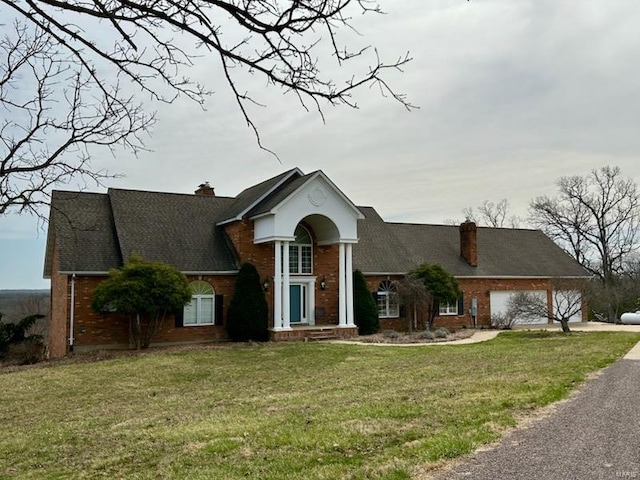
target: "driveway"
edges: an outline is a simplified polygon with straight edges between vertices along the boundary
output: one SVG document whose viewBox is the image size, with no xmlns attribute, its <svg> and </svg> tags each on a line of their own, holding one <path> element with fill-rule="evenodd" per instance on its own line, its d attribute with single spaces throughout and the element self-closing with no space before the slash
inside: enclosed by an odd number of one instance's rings
<svg viewBox="0 0 640 480">
<path fill-rule="evenodd" d="M 430 479 L 470 479 L 479 480 L 516 479 L 549 480 L 572 479 L 640 479 L 640 345 L 638 343 L 623 359 L 603 370 L 599 376 L 589 382 L 568 400 L 556 404 L 551 414 L 534 422 L 528 427 L 511 432 L 498 444 L 489 450 L 479 451 L 442 470 L 433 473 L 426 477 Z M 640 331 L 637 326 L 597 325 L 588 324 L 583 327 L 589 330 L 604 329 Z"/>
</svg>

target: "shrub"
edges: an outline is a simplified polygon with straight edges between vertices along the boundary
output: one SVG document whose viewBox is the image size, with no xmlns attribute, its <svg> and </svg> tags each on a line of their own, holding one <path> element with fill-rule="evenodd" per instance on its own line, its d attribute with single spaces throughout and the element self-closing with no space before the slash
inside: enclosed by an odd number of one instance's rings
<svg viewBox="0 0 640 480">
<path fill-rule="evenodd" d="M 434 332 L 432 331 L 425 331 L 421 333 L 420 338 L 423 339 L 428 340 L 432 340 L 436 338 L 436 336 Z"/>
<path fill-rule="evenodd" d="M 510 311 L 503 313 L 495 313 L 491 315 L 491 326 L 496 328 L 508 330 L 512 329 L 515 324 L 517 320 L 516 316 Z"/>
<path fill-rule="evenodd" d="M 382 331 L 382 337 L 393 339 L 398 338 L 401 336 L 400 335 L 397 331 L 393 330 L 386 330 Z"/>
<path fill-rule="evenodd" d="M 11 345 L 8 349 L 4 358 L 5 362 L 12 364 L 25 365 L 34 364 L 44 360 L 45 358 L 45 346 L 42 340 L 31 338 Z"/>
<path fill-rule="evenodd" d="M 448 329 L 444 327 L 439 327 L 433 332 L 436 339 L 437 338 L 446 338 L 450 333 Z"/>
<path fill-rule="evenodd" d="M 44 353 L 44 347 L 42 335 L 35 334 L 30 332 L 39 320 L 45 317 L 42 315 L 30 315 L 15 323 L 2 323 L 2 314 L 0 314 L 0 359 L 5 359 L 13 363 L 25 364 L 28 363 L 35 363 L 43 359 Z"/>
<path fill-rule="evenodd" d="M 252 263 L 244 263 L 241 267 L 236 280 L 234 295 L 230 304 L 227 320 L 227 332 L 232 341 L 268 341 L 268 309 L 258 272 Z"/>
<path fill-rule="evenodd" d="M 191 291 L 186 277 L 174 267 L 162 263 L 146 261 L 136 255 L 132 255 L 121 269 L 112 269 L 109 273 L 109 277 L 98 285 L 93 292 L 92 308 L 96 313 L 115 312 L 129 317 L 132 338 L 137 350 L 149 347 L 153 336 L 159 331 L 168 312 L 175 311 L 184 307 L 191 299 Z"/>
<path fill-rule="evenodd" d="M 378 315 L 378 308 L 374 300 L 372 295 L 367 286 L 365 278 L 360 270 L 353 271 L 353 279 L 354 311 L 355 323 L 358 327 L 360 335 L 368 335 L 373 334 L 379 331 L 380 327 Z"/>
</svg>

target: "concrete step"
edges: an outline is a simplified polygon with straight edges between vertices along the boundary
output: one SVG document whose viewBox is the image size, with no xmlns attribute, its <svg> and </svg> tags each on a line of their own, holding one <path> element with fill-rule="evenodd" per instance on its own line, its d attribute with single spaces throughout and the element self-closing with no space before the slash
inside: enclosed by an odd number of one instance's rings
<svg viewBox="0 0 640 480">
<path fill-rule="evenodd" d="M 327 329 L 311 330 L 306 333 L 305 341 L 333 340 L 338 338 L 337 333 L 336 335 L 335 329 L 329 328 L 331 329 Z"/>
</svg>

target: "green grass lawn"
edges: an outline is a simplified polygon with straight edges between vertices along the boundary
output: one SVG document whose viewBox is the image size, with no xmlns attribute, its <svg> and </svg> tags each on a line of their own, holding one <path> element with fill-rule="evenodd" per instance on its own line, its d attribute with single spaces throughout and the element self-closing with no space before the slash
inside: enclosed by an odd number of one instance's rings
<svg viewBox="0 0 640 480">
<path fill-rule="evenodd" d="M 89 363 L 79 363 L 0 374 L 0 478 L 68 478 L 313 479 L 404 479 L 440 460 L 458 456 L 494 440 L 522 414 L 563 397 L 588 374 L 620 358 L 640 337 L 637 333 L 573 333 L 569 335 L 543 332 L 509 332 L 490 342 L 468 345 L 401 348 L 310 343 L 253 345 L 168 352 Z"/>
</svg>

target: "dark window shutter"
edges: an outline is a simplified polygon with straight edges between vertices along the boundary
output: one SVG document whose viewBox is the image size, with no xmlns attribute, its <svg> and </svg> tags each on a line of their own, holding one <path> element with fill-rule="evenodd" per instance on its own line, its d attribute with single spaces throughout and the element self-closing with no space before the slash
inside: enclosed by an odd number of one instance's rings
<svg viewBox="0 0 640 480">
<path fill-rule="evenodd" d="M 223 310 L 224 306 L 223 303 L 224 295 L 215 295 L 215 312 L 214 325 L 224 325 L 223 316 Z"/>
<path fill-rule="evenodd" d="M 180 328 L 184 327 L 184 309 L 180 309 L 174 312 L 175 320 L 175 328 Z"/>
<path fill-rule="evenodd" d="M 375 303 L 376 303 L 377 306 L 378 302 L 378 295 L 377 291 L 372 291 L 374 292 L 371 292 L 373 298 Z"/>
<path fill-rule="evenodd" d="M 464 315 L 465 312 L 464 307 L 464 297 L 462 292 L 458 298 L 458 300 L 457 311 L 458 315 Z"/>
</svg>

